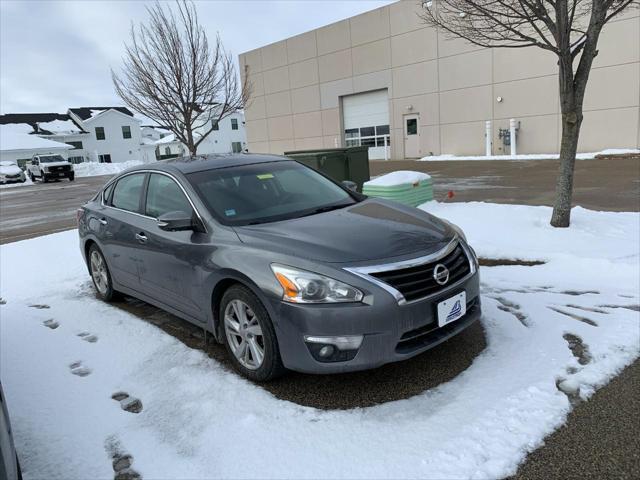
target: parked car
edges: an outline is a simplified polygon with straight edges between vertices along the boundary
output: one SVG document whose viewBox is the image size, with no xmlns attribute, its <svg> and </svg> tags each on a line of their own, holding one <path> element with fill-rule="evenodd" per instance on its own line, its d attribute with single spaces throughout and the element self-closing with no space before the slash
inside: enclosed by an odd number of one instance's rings
<svg viewBox="0 0 640 480">
<path fill-rule="evenodd" d="M 67 178 L 71 181 L 75 179 L 75 174 L 73 164 L 66 160 L 60 155 L 35 155 L 27 166 L 27 171 L 29 176 L 32 181 L 39 179 L 44 183 L 56 179 Z"/>
<path fill-rule="evenodd" d="M 17 164 L 15 161 L 0 161 L 0 184 L 15 183 L 19 182 L 23 183 L 26 181 L 26 177 L 23 171 Z"/>
<path fill-rule="evenodd" d="M 478 259 L 459 228 L 418 209 L 362 195 L 287 157 L 241 154 L 227 156 L 183 157 L 132 168 L 111 180 L 94 198 L 78 210 L 80 247 L 99 297 L 109 302 L 120 292 L 142 299 L 206 329 L 225 345 L 235 368 L 249 379 L 268 381 L 288 369 L 312 373 L 332 373 L 367 369 L 412 357 L 461 332 L 480 317 Z"/>
<path fill-rule="evenodd" d="M 21 480 L 22 478 L 20 467 L 13 440 L 11 425 L 4 395 L 0 382 L 0 478 L 8 480 Z"/>
</svg>

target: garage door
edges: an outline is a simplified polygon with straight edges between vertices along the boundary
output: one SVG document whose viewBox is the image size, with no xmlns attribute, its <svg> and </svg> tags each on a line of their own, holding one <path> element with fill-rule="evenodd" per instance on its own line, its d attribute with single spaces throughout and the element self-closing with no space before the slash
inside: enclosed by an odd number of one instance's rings
<svg viewBox="0 0 640 480">
<path fill-rule="evenodd" d="M 389 157 L 390 142 L 389 129 L 389 110 L 387 89 L 352 95 L 343 97 L 343 119 L 345 131 L 345 138 L 346 146 L 369 146 L 369 159 L 384 159 Z"/>
</svg>

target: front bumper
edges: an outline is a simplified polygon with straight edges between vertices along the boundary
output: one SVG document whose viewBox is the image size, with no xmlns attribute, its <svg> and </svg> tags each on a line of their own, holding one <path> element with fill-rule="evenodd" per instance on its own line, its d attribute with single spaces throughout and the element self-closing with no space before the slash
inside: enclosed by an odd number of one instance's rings
<svg viewBox="0 0 640 480">
<path fill-rule="evenodd" d="M 410 358 L 432 348 L 464 330 L 480 317 L 479 276 L 477 270 L 464 281 L 425 300 L 402 304 L 386 291 L 377 288 L 373 293 L 373 304 L 298 305 L 274 300 L 271 306 L 276 313 L 275 326 L 282 359 L 286 368 L 307 373 L 336 373 L 369 369 Z M 352 336 L 363 335 L 363 340 L 355 355 L 346 356 L 351 359 L 341 361 L 320 361 L 314 358 L 304 336 Z M 466 291 L 467 313 L 463 317 L 439 329 L 437 318 L 437 303 L 457 294 Z"/>
</svg>

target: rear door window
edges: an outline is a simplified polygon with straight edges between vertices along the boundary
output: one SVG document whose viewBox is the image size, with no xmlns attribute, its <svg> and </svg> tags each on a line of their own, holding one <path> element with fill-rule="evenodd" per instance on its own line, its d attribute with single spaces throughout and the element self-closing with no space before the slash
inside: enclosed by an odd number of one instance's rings
<svg viewBox="0 0 640 480">
<path fill-rule="evenodd" d="M 128 175 L 118 180 L 114 188 L 111 204 L 113 207 L 128 211 L 139 213 L 140 207 L 140 201 L 145 177 L 144 173 Z"/>
<path fill-rule="evenodd" d="M 147 190 L 146 207 L 146 215 L 154 218 L 158 218 L 166 213 L 179 211 L 188 214 L 192 214 L 192 208 L 186 196 L 178 184 L 171 178 L 165 175 L 159 174 L 151 174 Z"/>
</svg>

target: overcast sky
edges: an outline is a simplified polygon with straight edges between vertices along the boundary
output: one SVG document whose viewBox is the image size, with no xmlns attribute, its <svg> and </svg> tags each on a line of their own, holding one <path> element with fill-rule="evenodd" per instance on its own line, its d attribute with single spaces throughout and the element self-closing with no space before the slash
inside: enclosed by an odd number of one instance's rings
<svg viewBox="0 0 640 480">
<path fill-rule="evenodd" d="M 138 1 L 29 1 L 0 0 L 0 113 L 35 112 L 65 112 L 68 107 L 117 105 L 121 103 L 114 93 L 110 76 L 110 67 L 119 68 L 124 44 L 128 39 L 131 22 L 138 23 L 146 19 L 145 6 L 150 2 Z M 201 0 L 196 2 L 201 22 L 212 38 L 218 31 L 226 47 L 235 55 L 372 9 L 392 2 L 388 0 L 335 0 L 243 1 Z"/>
</svg>

